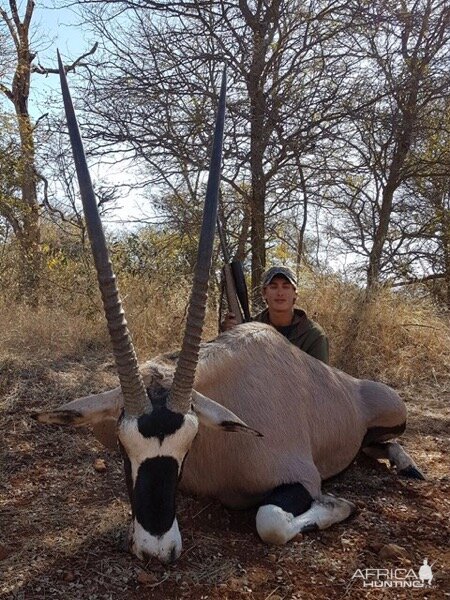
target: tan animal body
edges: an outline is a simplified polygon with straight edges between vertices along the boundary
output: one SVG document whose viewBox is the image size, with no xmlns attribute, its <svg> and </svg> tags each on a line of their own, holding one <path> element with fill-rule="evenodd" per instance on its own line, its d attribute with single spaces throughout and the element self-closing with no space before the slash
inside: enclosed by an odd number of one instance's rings
<svg viewBox="0 0 450 600">
<path fill-rule="evenodd" d="M 283 543 L 299 532 L 325 526 L 348 517 L 354 508 L 345 500 L 321 495 L 321 482 L 347 468 L 361 449 L 373 456 L 390 459 L 400 473 L 421 477 L 415 464 L 397 443 L 386 441 L 402 433 L 405 427 L 406 415 L 405 405 L 396 392 L 384 384 L 352 377 L 313 358 L 290 343 L 271 326 L 250 322 L 237 327 L 201 347 L 194 389 L 194 411 L 199 414 L 200 426 L 184 463 L 180 487 L 188 492 L 213 497 L 230 507 L 263 506 L 262 516 L 257 522 L 259 533 L 268 542 Z M 37 417 L 40 422 L 79 425 L 92 424 L 96 437 L 111 448 L 117 447 L 117 423 L 123 407 L 122 392 L 119 388 L 73 401 L 54 411 L 40 413 Z M 157 356 L 142 367 L 143 380 L 151 396 L 155 389 L 170 389 L 176 365 L 177 353 Z M 270 497 L 272 491 L 282 486 L 289 498 L 291 483 L 295 494 L 301 484 L 309 497 L 308 510 L 298 516 L 289 512 L 286 524 L 285 510 L 274 518 L 279 521 L 274 528 Z M 262 436 L 230 434 L 230 430 L 245 430 L 232 421 L 227 428 L 226 419 L 208 418 L 208 398 L 230 411 Z M 300 529 L 294 526 L 297 517 Z"/>
</svg>

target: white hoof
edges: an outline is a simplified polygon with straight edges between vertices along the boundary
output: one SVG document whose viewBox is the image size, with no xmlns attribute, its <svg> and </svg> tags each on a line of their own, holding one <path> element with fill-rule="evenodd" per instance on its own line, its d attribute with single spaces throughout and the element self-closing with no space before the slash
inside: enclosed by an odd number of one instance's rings
<svg viewBox="0 0 450 600">
<path fill-rule="evenodd" d="M 284 545 L 293 537 L 292 532 L 291 523 L 293 519 L 293 515 L 287 512 L 275 505 L 266 505 L 259 508 L 256 517 L 256 526 L 258 534 L 263 541 L 268 544 L 280 545 Z"/>
</svg>

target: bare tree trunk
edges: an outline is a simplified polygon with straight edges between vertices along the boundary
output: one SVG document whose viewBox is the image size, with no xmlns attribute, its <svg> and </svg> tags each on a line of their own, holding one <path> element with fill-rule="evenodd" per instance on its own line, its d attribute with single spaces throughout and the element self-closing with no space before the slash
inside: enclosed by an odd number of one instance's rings
<svg viewBox="0 0 450 600">
<path fill-rule="evenodd" d="M 300 230 L 298 236 L 296 252 L 296 276 L 298 282 L 300 274 L 300 269 L 304 252 L 304 240 L 308 216 L 308 191 L 304 174 L 299 158 L 297 157 L 296 161 L 300 178 L 302 195 L 303 195 L 303 212 Z"/>
<path fill-rule="evenodd" d="M 41 233 L 40 214 L 37 196 L 35 161 L 35 150 L 31 120 L 28 110 L 28 100 L 30 80 L 30 66 L 32 58 L 29 53 L 27 34 L 24 38 L 24 47 L 20 54 L 13 85 L 14 104 L 19 126 L 21 156 L 19 177 L 22 197 L 22 233 L 19 237 L 22 253 L 22 262 L 20 269 L 19 293 L 26 302 L 33 306 L 37 306 L 39 299 L 39 291 L 42 265 L 41 248 Z"/>
<path fill-rule="evenodd" d="M 255 310 L 261 306 L 260 284 L 266 261 L 265 238 L 265 182 L 261 177 L 261 173 L 256 164 L 252 169 L 252 187 L 251 210 L 251 263 L 252 285 L 252 304 Z"/>
<path fill-rule="evenodd" d="M 417 113 L 417 103 L 419 83 L 418 73 L 413 74 L 410 84 L 410 90 L 405 105 L 402 109 L 401 122 L 396 134 L 395 147 L 387 180 L 383 190 L 378 226 L 376 227 L 373 244 L 369 257 L 367 277 L 367 287 L 369 292 L 378 285 L 381 271 L 381 262 L 383 249 L 388 234 L 392 211 L 394 194 L 402 181 L 402 172 L 411 147 L 413 129 L 416 123 Z"/>
<path fill-rule="evenodd" d="M 450 211 L 443 207 L 442 224 L 442 244 L 444 256 L 445 288 L 446 305 L 450 312 Z"/>
<path fill-rule="evenodd" d="M 37 307 L 39 300 L 39 291 L 41 279 L 42 262 L 41 247 L 41 234 L 39 210 L 37 206 L 29 206 L 24 208 L 23 224 L 23 229 L 21 233 L 18 237 L 21 251 L 19 270 L 20 274 L 18 294 L 18 301 L 23 300 L 32 307 Z"/>
<path fill-rule="evenodd" d="M 238 239 L 237 248 L 233 259 L 243 262 L 246 257 L 246 244 L 247 244 L 250 226 L 250 213 L 248 204 L 243 206 L 244 213 Z"/>
<path fill-rule="evenodd" d="M 388 233 L 392 208 L 395 187 L 389 186 L 384 189 L 382 196 L 382 203 L 379 218 L 379 222 L 376 229 L 372 248 L 369 257 L 367 277 L 367 287 L 370 291 L 378 285 L 381 271 L 381 261 L 383 249 Z"/>
<path fill-rule="evenodd" d="M 270 134 L 269 128 L 265 122 L 265 117 L 267 113 L 267 103 L 264 89 L 265 79 L 264 70 L 268 46 L 273 38 L 273 30 L 270 31 L 269 22 L 265 19 L 261 19 L 261 5 L 259 5 L 256 14 L 252 14 L 247 4 L 241 1 L 241 10 L 246 21 L 253 31 L 253 52 L 248 81 L 248 90 L 251 108 L 250 127 L 250 155 L 251 181 L 252 187 L 250 200 L 251 220 L 251 260 L 252 288 L 251 293 L 253 310 L 257 310 L 262 307 L 262 300 L 260 292 L 260 284 L 262 275 L 266 265 L 266 251 L 265 247 L 266 237 L 265 218 L 266 192 L 267 184 L 264 169 L 264 155 Z M 278 11 L 278 2 L 274 1 L 270 7 L 272 15 Z"/>
<path fill-rule="evenodd" d="M 34 8 L 34 1 L 28 0 L 23 21 L 20 20 L 15 0 L 10 0 L 11 18 L 2 13 L 3 18 L 7 23 L 16 48 L 17 60 L 11 90 L 3 90 L 14 105 L 19 132 L 20 142 L 19 183 L 21 191 L 21 223 L 20 232 L 17 237 L 21 248 L 21 255 L 19 292 L 21 297 L 32 306 L 38 306 L 42 259 L 41 258 L 40 218 L 37 194 L 35 163 L 35 150 L 32 124 L 28 108 L 28 101 L 30 89 L 31 67 L 34 56 L 30 51 L 29 40 L 29 30 Z"/>
</svg>

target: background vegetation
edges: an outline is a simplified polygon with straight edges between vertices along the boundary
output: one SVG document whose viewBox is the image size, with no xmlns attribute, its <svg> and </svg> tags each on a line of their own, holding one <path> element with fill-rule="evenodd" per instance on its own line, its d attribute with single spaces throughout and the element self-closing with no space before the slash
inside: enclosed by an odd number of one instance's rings
<svg viewBox="0 0 450 600">
<path fill-rule="evenodd" d="M 335 275 L 321 274 L 305 268 L 301 271 L 298 304 L 323 325 L 330 338 L 332 363 L 356 376 L 380 379 L 397 386 L 427 380 L 443 380 L 448 376 L 450 361 L 450 330 L 446 311 L 424 294 L 387 289 L 378 290 L 368 302 L 365 291 Z M 48 226 L 45 230 L 45 266 L 43 270 L 40 307 L 31 309 L 25 304 L 11 302 L 11 288 L 16 280 L 15 268 L 18 262 L 13 243 L 4 249 L 4 274 L 0 303 L 3 325 L 0 331 L 0 358 L 11 366 L 11 359 L 21 366 L 25 363 L 83 360 L 86 354 L 108 356 L 109 342 L 89 250 L 75 238 Z M 138 235 L 132 234 L 119 238 L 111 237 L 110 246 L 128 321 L 140 359 L 144 360 L 159 352 L 177 348 L 180 344 L 190 287 L 190 263 L 184 256 L 190 252 L 189 243 L 175 247 L 174 240 L 168 241 L 166 236 L 142 229 Z M 213 277 L 211 288 L 204 339 L 212 338 L 217 334 L 219 289 Z"/>
<path fill-rule="evenodd" d="M 79 0 L 69 5 L 79 13 L 80 25 L 93 42 L 82 55 L 65 59 L 90 156 L 104 165 L 95 180 L 100 206 L 107 211 L 130 191 L 147 200 L 152 221 L 181 235 L 194 231 L 205 178 L 220 71 L 227 64 L 229 84 L 221 214 L 232 252 L 246 261 L 255 305 L 261 273 L 269 261 L 271 247 L 284 241 L 292 265 L 311 264 L 316 271 L 336 270 L 371 291 L 383 283 L 400 286 L 423 280 L 446 307 L 450 306 L 449 129 L 450 75 L 450 9 L 448 0 L 413 0 L 388 2 L 351 0 L 306 2 L 295 0 L 231 2 L 124 0 Z M 41 45 L 32 1 L 1 0 L 0 5 L 0 49 L 3 57 L 0 69 L 0 118 L 4 124 L 0 147 L 0 234 L 14 239 L 21 254 L 18 291 L 31 305 L 38 305 L 44 244 L 41 229 L 47 219 L 82 226 L 64 126 L 60 121 L 60 98 L 47 98 L 45 115 L 29 112 L 30 91 L 37 77 L 55 77 L 54 58 L 46 65 L 39 60 Z M 123 164 L 119 183 L 106 175 Z M 55 10 L 66 5 L 63 0 L 55 2 Z"/>
<path fill-rule="evenodd" d="M 443 376 L 448 368 L 448 311 L 450 304 L 450 124 L 450 6 L 447 0 L 304 2 L 289 0 L 234 2 L 79 1 L 75 4 L 84 31 L 88 31 L 92 42 L 81 55 L 65 61 L 91 163 L 100 163 L 94 183 L 100 209 L 106 220 L 133 195 L 147 202 L 149 218 L 140 218 L 133 231 L 109 227 L 109 243 L 136 346 L 141 357 L 179 344 L 193 266 L 220 70 L 227 63 L 229 85 L 220 217 L 226 231 L 231 253 L 244 261 L 255 310 L 260 302 L 259 285 L 261 271 L 274 261 L 292 266 L 300 274 L 300 304 L 326 328 L 331 340 L 333 363 L 358 376 L 377 377 L 394 383 Z M 90 348 L 107 348 L 103 323 L 59 97 L 47 99 L 48 112 L 38 116 L 30 110 L 30 92 L 37 77 L 55 77 L 54 61 L 43 65 L 37 54 L 40 45 L 33 1 L 1 0 L 0 5 L 0 93 L 4 101 L 0 105 L 0 299 L 5 325 L 1 333 L 3 355 L 23 357 L 80 356 Z M 216 250 L 206 337 L 216 334 L 219 297 L 220 252 Z M 126 166 L 120 181 L 108 179 L 109 169 Z"/>
</svg>

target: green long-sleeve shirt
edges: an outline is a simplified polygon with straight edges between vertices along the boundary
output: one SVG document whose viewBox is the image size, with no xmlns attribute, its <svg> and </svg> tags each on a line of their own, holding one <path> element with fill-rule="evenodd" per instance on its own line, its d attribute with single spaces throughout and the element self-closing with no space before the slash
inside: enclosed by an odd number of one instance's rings
<svg viewBox="0 0 450 600">
<path fill-rule="evenodd" d="M 305 352 L 329 365 L 329 346 L 328 339 L 324 331 L 319 324 L 308 318 L 305 312 L 301 309 L 294 309 L 294 315 L 292 324 L 284 327 L 274 327 L 292 343 Z M 252 320 L 271 325 L 267 308 L 255 316 Z"/>
</svg>

